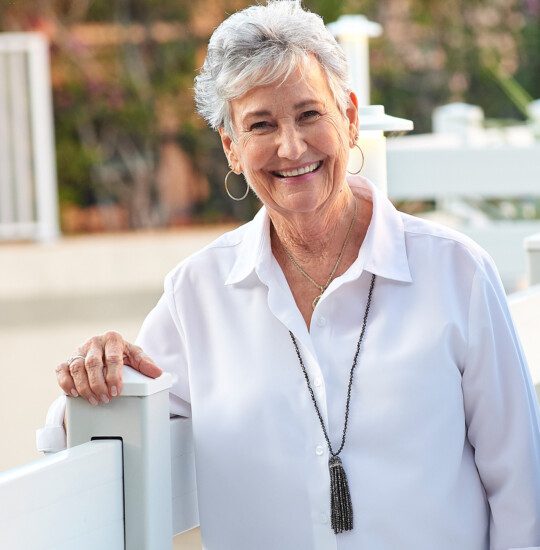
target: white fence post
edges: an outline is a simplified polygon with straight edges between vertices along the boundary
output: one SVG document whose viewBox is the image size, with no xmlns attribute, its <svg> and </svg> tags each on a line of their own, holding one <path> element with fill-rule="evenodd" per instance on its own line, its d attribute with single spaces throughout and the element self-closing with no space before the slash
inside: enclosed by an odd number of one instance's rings
<svg viewBox="0 0 540 550">
<path fill-rule="evenodd" d="M 529 285 L 540 285 L 540 232 L 525 239 L 524 244 L 527 253 L 528 261 L 528 273 Z"/>
<path fill-rule="evenodd" d="M 171 467 L 169 405 L 168 390 L 171 385 L 171 374 L 165 373 L 157 379 L 151 379 L 128 367 L 124 367 L 123 379 L 124 385 L 122 395 L 112 400 L 109 404 L 93 407 L 85 399 L 68 397 L 67 410 L 67 437 L 68 447 L 84 444 L 92 439 L 109 438 L 121 438 L 123 445 L 125 519 L 125 532 L 126 550 L 164 550 L 172 548 Z"/>
<path fill-rule="evenodd" d="M 370 104 L 369 40 L 370 37 L 379 37 L 382 33 L 382 28 L 380 24 L 370 21 L 364 15 L 344 15 L 334 22 L 327 25 L 329 30 L 340 44 L 345 53 L 349 63 L 349 71 L 352 88 L 357 95 L 359 104 L 362 106 Z"/>
<path fill-rule="evenodd" d="M 40 33 L 0 33 L 0 239 L 30 238 L 45 242 L 56 239 L 59 235 L 58 204 L 51 89 L 50 66 L 47 40 Z"/>
<path fill-rule="evenodd" d="M 381 191 L 387 194 L 387 172 L 385 131 L 409 131 L 413 129 L 412 121 L 389 116 L 385 114 L 384 106 L 370 104 L 369 38 L 378 36 L 382 34 L 382 27 L 377 23 L 370 21 L 363 15 L 343 15 L 335 22 L 326 25 L 329 30 L 340 44 L 348 60 L 351 86 L 357 96 L 359 107 L 359 138 L 357 144 L 361 150 L 355 148 L 351 150 L 349 158 L 349 169 L 351 173 L 358 172 L 361 168 L 361 174 L 374 182 Z"/>
<path fill-rule="evenodd" d="M 171 474 L 172 480 L 171 484 L 172 496 L 172 526 L 174 535 L 182 533 L 199 525 L 198 504 L 196 477 L 191 419 L 178 417 L 174 417 L 170 421 L 171 449 Z"/>
</svg>

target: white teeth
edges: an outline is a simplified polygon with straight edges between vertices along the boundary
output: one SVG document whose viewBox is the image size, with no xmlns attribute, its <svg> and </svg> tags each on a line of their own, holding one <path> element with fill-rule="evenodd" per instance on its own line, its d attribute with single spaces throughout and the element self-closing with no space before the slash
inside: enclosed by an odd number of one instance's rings
<svg viewBox="0 0 540 550">
<path fill-rule="evenodd" d="M 292 177 L 305 174 L 313 171 L 319 167 L 320 163 L 319 161 L 308 166 L 301 168 L 288 171 L 276 172 L 279 175 L 283 177 Z"/>
</svg>

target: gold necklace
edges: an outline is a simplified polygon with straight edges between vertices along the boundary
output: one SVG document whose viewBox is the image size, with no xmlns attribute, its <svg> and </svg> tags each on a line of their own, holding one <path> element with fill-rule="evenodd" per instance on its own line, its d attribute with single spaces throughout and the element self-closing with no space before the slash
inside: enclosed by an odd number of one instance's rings
<svg viewBox="0 0 540 550">
<path fill-rule="evenodd" d="M 350 223 L 343 243 L 340 252 L 333 268 L 325 284 L 321 285 L 314 280 L 299 264 L 286 247 L 283 244 L 283 248 L 286 254 L 293 264 L 303 276 L 311 282 L 320 292 L 315 298 L 312 303 L 312 307 L 314 310 L 322 295 L 328 287 L 333 279 L 342 258 L 352 230 L 357 214 L 358 205 L 355 199 L 355 211 Z"/>
</svg>

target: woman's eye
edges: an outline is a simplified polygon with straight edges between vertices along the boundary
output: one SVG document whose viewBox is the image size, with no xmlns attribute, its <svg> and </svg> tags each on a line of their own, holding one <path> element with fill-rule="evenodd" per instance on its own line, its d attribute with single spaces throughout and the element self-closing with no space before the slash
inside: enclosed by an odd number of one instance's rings
<svg viewBox="0 0 540 550">
<path fill-rule="evenodd" d="M 319 117 L 320 113 L 319 112 L 314 110 L 310 110 L 310 111 L 303 112 L 301 115 L 301 119 L 304 120 L 313 120 Z"/>
<path fill-rule="evenodd" d="M 270 124 L 266 121 L 260 121 L 251 125 L 250 128 L 251 131 L 256 130 L 263 130 L 269 128 Z"/>
</svg>

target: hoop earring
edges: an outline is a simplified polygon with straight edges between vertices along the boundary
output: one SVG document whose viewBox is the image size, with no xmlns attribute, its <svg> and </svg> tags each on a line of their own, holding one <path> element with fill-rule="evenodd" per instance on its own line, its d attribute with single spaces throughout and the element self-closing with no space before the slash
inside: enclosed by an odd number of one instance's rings
<svg viewBox="0 0 540 550">
<path fill-rule="evenodd" d="M 355 175 L 359 174 L 362 170 L 364 165 L 365 159 L 364 154 L 357 142 L 354 146 L 358 148 L 360 152 L 362 157 L 362 161 L 361 166 L 359 170 L 355 172 L 351 172 L 347 171 L 347 173 L 351 175 Z"/>
<path fill-rule="evenodd" d="M 250 188 L 248 183 L 246 181 L 246 190 L 244 194 L 240 197 L 236 197 L 232 195 L 228 188 L 228 179 L 232 172 L 233 173 L 235 172 L 231 169 L 227 174 L 224 181 L 224 185 L 227 195 L 232 199 L 236 201 L 240 201 L 244 200 L 247 196 L 249 192 Z"/>
</svg>

